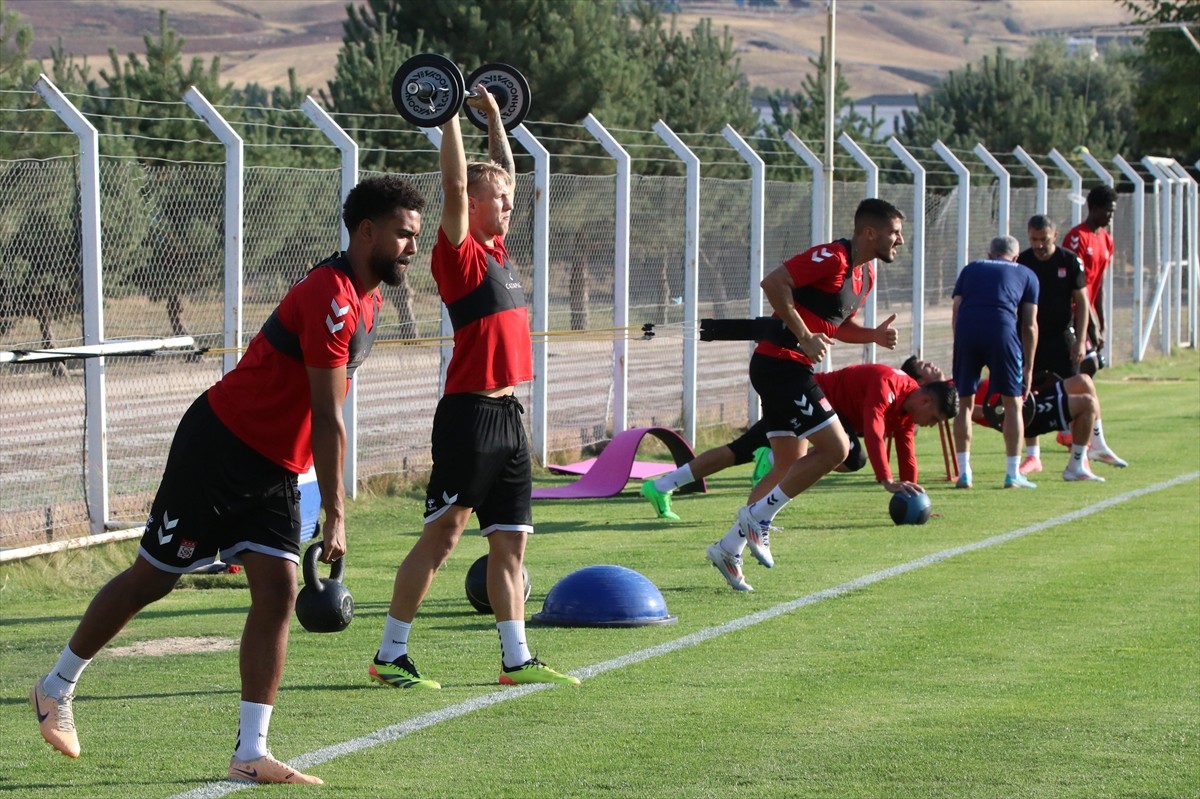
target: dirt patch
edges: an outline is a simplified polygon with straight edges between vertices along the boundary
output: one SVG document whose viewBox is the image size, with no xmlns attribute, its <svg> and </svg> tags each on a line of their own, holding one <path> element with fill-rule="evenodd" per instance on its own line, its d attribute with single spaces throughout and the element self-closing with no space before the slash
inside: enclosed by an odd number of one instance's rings
<svg viewBox="0 0 1200 799">
<path fill-rule="evenodd" d="M 183 654 L 198 654 L 225 651 L 238 648 L 239 640 L 212 636 L 206 637 L 173 637 L 144 641 L 124 647 L 115 647 L 107 651 L 110 655 L 118 657 L 146 656 L 150 657 Z"/>
</svg>

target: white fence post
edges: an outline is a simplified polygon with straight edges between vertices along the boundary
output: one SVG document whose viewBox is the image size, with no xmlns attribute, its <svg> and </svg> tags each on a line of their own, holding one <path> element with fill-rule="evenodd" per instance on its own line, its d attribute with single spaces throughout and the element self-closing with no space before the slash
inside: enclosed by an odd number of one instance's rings
<svg viewBox="0 0 1200 799">
<path fill-rule="evenodd" d="M 84 345 L 103 344 L 104 332 L 98 131 L 44 73 L 33 86 L 46 103 L 78 137 L 80 158 L 80 210 Z M 87 507 L 90 534 L 95 535 L 105 531 L 109 516 L 105 358 L 97 357 L 85 359 L 87 493 Z"/>
<path fill-rule="evenodd" d="M 1160 341 L 1164 355 L 1171 355 L 1171 284 L 1174 279 L 1171 271 L 1178 268 L 1172 248 L 1177 234 L 1182 236 L 1182 231 L 1175 228 L 1175 175 L 1164 166 L 1164 158 L 1153 156 L 1144 156 L 1140 162 L 1154 177 L 1154 192 L 1159 195 L 1157 204 L 1159 228 L 1158 252 L 1159 266 L 1158 290 L 1154 295 L 1154 307 L 1162 313 L 1162 335 Z"/>
<path fill-rule="evenodd" d="M 1144 290 L 1145 206 L 1145 181 L 1133 167 L 1119 155 L 1113 158 L 1114 164 L 1134 186 L 1133 198 L 1133 271 L 1134 279 L 1132 312 L 1131 357 L 1134 362 L 1140 362 L 1144 356 L 1146 341 L 1143 332 L 1143 323 L 1145 310 L 1143 295 Z M 1098 162 L 1088 162 L 1094 171 L 1101 172 L 1112 177 Z"/>
<path fill-rule="evenodd" d="M 969 169 L 950 150 L 941 140 L 936 140 L 932 148 L 943 161 L 949 165 L 958 178 L 958 224 L 956 244 L 956 270 L 960 271 L 970 261 L 970 209 L 971 175 Z"/>
<path fill-rule="evenodd" d="M 615 190 L 613 301 L 613 327 L 620 328 L 628 326 L 631 217 L 631 156 L 590 112 L 583 122 L 584 127 L 598 140 L 608 154 L 615 159 L 617 166 Z M 619 331 L 613 343 L 612 363 L 613 393 L 612 421 L 614 436 L 628 428 L 628 336 L 621 336 Z"/>
<path fill-rule="evenodd" d="M 1171 259 L 1171 249 L 1173 220 L 1172 199 L 1174 176 L 1164 171 L 1159 165 L 1159 159 L 1151 156 L 1145 156 L 1140 160 L 1155 180 L 1157 199 L 1156 207 L 1159 224 L 1158 270 L 1157 275 L 1158 282 L 1145 333 L 1147 338 L 1156 313 L 1161 315 L 1161 347 L 1164 354 L 1169 354 L 1171 349 L 1171 328 L 1170 319 L 1171 297 L 1170 286 L 1173 263 Z"/>
<path fill-rule="evenodd" d="M 879 168 L 867 154 L 847 133 L 843 132 L 838 138 L 838 143 L 849 152 L 856 162 L 867 174 L 867 184 L 866 197 L 871 198 L 879 197 Z M 872 261 L 870 266 L 876 270 L 876 288 L 872 290 L 865 303 L 863 324 L 867 327 L 875 327 L 876 319 L 879 275 L 876 262 Z M 877 345 L 872 343 L 863 345 L 863 360 L 870 363 L 876 362 Z M 832 357 L 826 357 L 824 361 L 832 370 Z"/>
<path fill-rule="evenodd" d="M 1082 197 L 1082 177 L 1066 158 L 1056 149 L 1052 149 L 1048 155 L 1050 159 L 1069 180 L 1071 194 L 1075 197 Z M 1073 227 L 1079 224 L 1082 219 L 1083 210 L 1083 204 L 1071 199 L 1071 213 L 1070 226 Z"/>
<path fill-rule="evenodd" d="M 926 171 L 919 161 L 893 136 L 887 142 L 887 146 L 912 173 L 914 181 L 914 196 L 912 222 L 909 242 L 913 254 L 912 289 L 912 352 L 919 356 L 923 353 L 925 265 L 925 239 Z"/>
<path fill-rule="evenodd" d="M 242 348 L 244 176 L 243 141 L 232 127 L 193 85 L 184 93 L 183 100 L 199 116 L 225 147 L 226 160 L 224 172 L 224 346 L 226 350 L 222 359 L 223 374 L 232 371 L 240 358 Z"/>
<path fill-rule="evenodd" d="M 350 192 L 358 183 L 359 165 L 359 148 L 353 138 L 342 128 L 309 95 L 301 105 L 300 109 L 340 151 L 341 161 L 341 176 L 340 199 L 342 205 Z M 344 464 L 343 484 L 346 495 L 352 499 L 357 497 L 357 461 L 358 449 L 357 428 L 358 406 L 357 399 L 359 378 L 352 380 L 343 407 L 343 414 L 347 437 L 347 449 Z M 343 223 L 339 226 L 341 231 L 340 241 L 343 252 L 349 245 L 349 232 Z"/>
<path fill-rule="evenodd" d="M 695 446 L 696 439 L 697 364 L 699 225 L 700 160 L 670 128 L 664 121 L 658 120 L 653 127 L 654 131 L 686 165 L 685 240 L 683 301 L 684 309 L 683 332 L 683 414 L 682 425 L 684 438 Z"/>
<path fill-rule="evenodd" d="M 1186 197 L 1183 229 L 1186 233 L 1188 244 L 1188 254 L 1185 260 L 1187 265 L 1189 317 L 1187 344 L 1193 348 L 1197 346 L 1197 324 L 1200 319 L 1198 312 L 1200 305 L 1197 297 L 1196 284 L 1197 278 L 1200 274 L 1200 244 L 1196 241 L 1200 232 L 1200 189 L 1196 181 L 1178 161 L 1172 161 L 1173 170 L 1186 187 Z"/>
<path fill-rule="evenodd" d="M 522 123 L 510 132 L 535 160 L 534 179 L 533 279 L 534 285 L 532 323 L 534 330 L 543 333 L 549 330 L 548 288 L 549 278 L 549 237 L 550 153 Z M 548 345 L 545 334 L 535 337 L 533 348 L 534 379 L 532 384 L 531 411 L 532 451 L 543 465 L 547 463 L 548 451 L 547 429 Z"/>
<path fill-rule="evenodd" d="M 824 218 L 825 200 L 825 181 L 824 166 L 820 158 L 800 139 L 790 130 L 784 133 L 784 140 L 813 172 L 810 246 L 815 246 L 824 243 L 824 232 L 826 227 Z"/>
<path fill-rule="evenodd" d="M 763 315 L 763 294 L 761 287 L 764 269 L 764 246 L 765 162 L 732 126 L 726 125 L 721 133 L 747 163 L 751 170 L 749 237 L 749 281 L 748 292 L 750 317 L 755 318 Z M 761 411 L 758 395 L 751 387 L 747 389 L 747 409 L 749 424 L 759 421 Z"/>
<path fill-rule="evenodd" d="M 1011 177 L 1007 170 L 981 143 L 977 143 L 973 152 L 997 178 L 999 182 L 999 193 L 997 205 L 997 236 L 1009 235 L 1010 220 Z"/>
<path fill-rule="evenodd" d="M 1018 145 L 1013 149 L 1013 154 L 1036 179 L 1035 214 L 1046 214 L 1048 205 L 1048 175 L 1022 147 Z"/>
</svg>

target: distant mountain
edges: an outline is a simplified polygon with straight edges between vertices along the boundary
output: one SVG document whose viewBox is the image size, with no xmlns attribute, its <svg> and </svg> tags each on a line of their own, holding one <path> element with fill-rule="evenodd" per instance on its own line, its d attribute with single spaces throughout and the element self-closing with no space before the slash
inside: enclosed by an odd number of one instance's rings
<svg viewBox="0 0 1200 799">
<path fill-rule="evenodd" d="M 92 70 L 109 67 L 108 48 L 115 48 L 120 57 L 146 52 L 142 36 L 158 34 L 158 8 L 168 9 L 170 25 L 186 39 L 186 53 L 208 59 L 219 54 L 225 78 L 238 85 L 256 82 L 268 88 L 286 84 L 288 67 L 295 67 L 300 84 L 322 89 L 334 73 L 346 12 L 342 0 L 9 0 L 4 7 L 20 13 L 35 29 L 34 55 L 45 58 L 60 39 L 66 52 L 87 57 Z M 920 93 L 946 73 L 1004 46 L 1010 53 L 1022 53 L 1033 38 L 1044 33 L 1085 32 L 1087 28 L 1128 23 L 1132 16 L 1114 0 L 837 0 L 836 57 L 855 97 Z M 703 17 L 712 18 L 714 30 L 730 29 L 750 85 L 796 91 L 811 68 L 808 59 L 817 57 L 827 26 L 825 3 L 814 0 L 775 0 L 775 4 L 732 1 L 682 2 L 679 28 L 689 30 Z"/>
</svg>

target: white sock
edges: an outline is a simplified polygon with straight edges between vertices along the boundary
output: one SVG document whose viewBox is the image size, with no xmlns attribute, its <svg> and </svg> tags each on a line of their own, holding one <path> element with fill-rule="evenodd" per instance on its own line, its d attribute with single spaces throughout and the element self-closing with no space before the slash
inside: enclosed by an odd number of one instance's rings
<svg viewBox="0 0 1200 799">
<path fill-rule="evenodd" d="M 755 519 L 769 522 L 793 499 L 786 495 L 778 484 L 768 495 L 750 506 L 750 512 Z"/>
<path fill-rule="evenodd" d="M 1019 474 L 1020 455 L 1010 457 L 1006 456 L 1006 473 L 1008 477 L 1015 479 Z"/>
<path fill-rule="evenodd" d="M 969 452 L 956 452 L 956 458 L 958 465 L 958 470 L 960 475 L 971 476 L 970 459 Z"/>
<path fill-rule="evenodd" d="M 1092 434 L 1092 446 L 1100 453 L 1109 453 L 1110 451 L 1104 437 L 1101 420 L 1096 418 Z"/>
<path fill-rule="evenodd" d="M 721 549 L 732 555 L 740 555 L 743 550 L 747 545 L 747 541 L 745 537 L 741 535 L 739 525 L 735 523 L 718 543 Z"/>
<path fill-rule="evenodd" d="M 1040 443 L 1037 443 L 1030 445 L 1027 444 L 1026 449 L 1026 455 L 1029 457 L 1040 458 Z"/>
<path fill-rule="evenodd" d="M 677 468 L 673 471 L 654 480 L 654 485 L 657 490 L 664 493 L 669 493 L 689 483 L 694 482 L 694 477 L 692 472 L 690 463 Z"/>
<path fill-rule="evenodd" d="M 68 645 L 64 648 L 55 666 L 42 681 L 43 690 L 47 695 L 58 700 L 73 693 L 75 685 L 84 670 L 91 660 L 81 658 L 74 653 Z"/>
<path fill-rule="evenodd" d="M 245 701 L 241 701 L 239 711 L 239 726 L 234 758 L 243 761 L 254 760 L 269 754 L 266 742 L 273 706 Z"/>
<path fill-rule="evenodd" d="M 407 623 L 398 620 L 390 615 L 386 616 L 384 633 L 379 650 L 378 658 L 382 662 L 391 662 L 407 654 L 407 643 L 411 627 L 411 622 Z"/>
<path fill-rule="evenodd" d="M 1067 469 L 1074 471 L 1087 471 L 1087 465 L 1086 446 L 1075 444 L 1071 445 L 1071 459 Z"/>
<path fill-rule="evenodd" d="M 513 668 L 522 664 L 531 659 L 531 655 L 525 639 L 525 624 L 523 619 L 519 620 L 496 621 L 501 644 L 503 665 L 507 668 Z"/>
</svg>

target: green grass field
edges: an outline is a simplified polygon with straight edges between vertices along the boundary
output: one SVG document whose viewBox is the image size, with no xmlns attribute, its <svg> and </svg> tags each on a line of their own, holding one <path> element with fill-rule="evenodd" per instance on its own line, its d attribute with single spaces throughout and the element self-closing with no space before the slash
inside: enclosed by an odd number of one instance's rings
<svg viewBox="0 0 1200 799">
<path fill-rule="evenodd" d="M 467 568 L 486 548 L 479 536 L 466 537 L 439 577 L 413 629 L 409 648 L 424 673 L 444 683 L 442 692 L 407 693 L 370 685 L 365 668 L 378 643 L 395 569 L 420 530 L 421 496 L 363 498 L 351 506 L 347 582 L 358 604 L 354 624 L 338 635 L 314 635 L 296 625 L 270 734 L 274 753 L 325 779 L 326 786 L 254 788 L 271 796 L 406 797 L 1193 797 L 1200 795 L 1200 357 L 1190 354 L 1109 370 L 1098 381 L 1108 440 L 1132 465 L 1123 471 L 1096 464 L 1105 484 L 1067 484 L 1058 479 L 1066 453 L 1046 437 L 1038 491 L 1004 491 L 1001 435 L 976 427 L 973 491 L 955 491 L 940 479 L 941 453 L 933 430 L 917 438 L 923 473 L 937 515 L 922 527 L 894 527 L 887 515 L 887 496 L 866 474 L 829 476 L 780 514 L 773 571 L 746 564 L 754 594 L 735 594 L 704 558 L 704 548 L 726 530 L 749 488 L 749 466 L 718 474 L 706 495 L 676 498 L 682 522 L 657 522 L 634 486 L 610 501 L 539 502 L 527 560 L 533 580 L 530 617 L 559 578 L 587 564 L 614 563 L 638 570 L 659 586 L 678 624 L 630 629 L 529 628 L 529 643 L 547 663 L 585 676 L 582 687 L 533 690 L 495 686 L 499 665 L 495 624 L 469 606 L 462 587 Z M 237 651 L 120 657 L 101 652 L 80 681 L 75 708 L 84 755 L 71 762 L 42 743 L 28 699 L 29 687 L 54 661 L 95 589 L 131 560 L 135 546 L 126 544 L 11 564 L 0 570 L 0 740 L 4 741 L 0 797 L 216 797 L 235 789 L 223 780 L 237 725 Z M 141 615 L 112 646 L 180 636 L 237 639 L 248 600 L 242 577 L 196 579 Z M 926 557 L 979 542 L 988 544 L 940 559 Z M 869 583 L 851 591 L 845 584 L 869 575 Z"/>
</svg>

